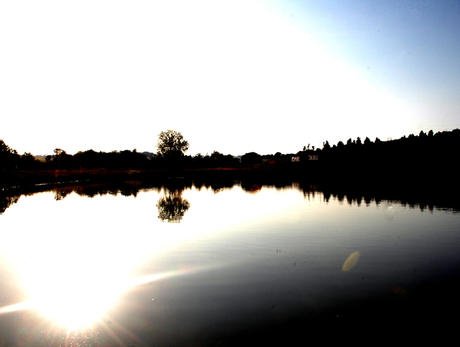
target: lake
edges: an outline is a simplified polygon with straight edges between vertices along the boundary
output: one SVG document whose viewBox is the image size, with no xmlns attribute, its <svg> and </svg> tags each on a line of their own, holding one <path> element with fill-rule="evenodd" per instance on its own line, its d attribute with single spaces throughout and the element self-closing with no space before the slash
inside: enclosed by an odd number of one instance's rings
<svg viewBox="0 0 460 347">
<path fill-rule="evenodd" d="M 294 183 L 283 187 L 257 185 L 220 187 L 158 187 L 127 190 L 110 189 L 103 191 L 83 187 L 46 191 L 12 197 L 5 200 L 0 218 L 0 346 L 69 346 L 218 345 L 265 344 L 288 345 L 317 338 L 324 340 L 366 342 L 364 336 L 372 333 L 372 341 L 386 339 L 424 340 L 425 336 L 440 339 L 454 332 L 459 305 L 457 297 L 460 280 L 460 214 L 455 208 L 440 208 L 435 205 L 342 195 L 302 189 Z"/>
</svg>

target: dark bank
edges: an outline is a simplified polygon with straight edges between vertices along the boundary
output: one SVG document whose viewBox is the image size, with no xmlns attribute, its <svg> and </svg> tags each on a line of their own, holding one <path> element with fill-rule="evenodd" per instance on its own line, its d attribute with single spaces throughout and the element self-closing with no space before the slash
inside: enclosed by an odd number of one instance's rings
<svg viewBox="0 0 460 347">
<path fill-rule="evenodd" d="M 68 154 L 62 149 L 56 148 L 53 154 L 40 159 L 29 153 L 21 155 L 0 140 L 0 184 L 5 185 L 16 185 L 69 182 L 75 181 L 96 182 L 130 180 L 157 180 L 173 177 L 184 177 L 192 179 L 237 179 L 254 176 L 258 178 L 268 176 L 289 179 L 299 179 L 313 183 L 329 184 L 355 182 L 376 186 L 381 185 L 403 185 L 415 183 L 422 185 L 456 185 L 458 172 L 456 166 L 460 144 L 460 129 L 450 131 L 424 133 L 387 141 L 364 139 L 348 139 L 345 143 L 340 141 L 332 146 L 325 140 L 322 149 L 306 146 L 297 153 L 285 154 L 280 153 L 263 155 L 251 151 L 239 157 L 214 152 L 210 155 L 185 155 L 188 143 L 179 132 L 169 130 L 160 134 L 157 153 L 130 151 L 96 152 L 92 150 L 82 151 L 72 155 Z"/>
</svg>

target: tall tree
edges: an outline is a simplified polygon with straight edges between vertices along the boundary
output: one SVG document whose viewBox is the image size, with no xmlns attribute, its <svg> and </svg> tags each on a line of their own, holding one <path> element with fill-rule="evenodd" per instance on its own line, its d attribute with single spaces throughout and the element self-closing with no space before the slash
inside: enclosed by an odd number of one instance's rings
<svg viewBox="0 0 460 347">
<path fill-rule="evenodd" d="M 161 156 L 168 159 L 176 159 L 182 157 L 189 147 L 189 143 L 185 140 L 183 136 L 180 132 L 173 130 L 166 130 L 168 131 L 163 131 L 159 134 L 157 148 L 157 153 Z"/>
</svg>

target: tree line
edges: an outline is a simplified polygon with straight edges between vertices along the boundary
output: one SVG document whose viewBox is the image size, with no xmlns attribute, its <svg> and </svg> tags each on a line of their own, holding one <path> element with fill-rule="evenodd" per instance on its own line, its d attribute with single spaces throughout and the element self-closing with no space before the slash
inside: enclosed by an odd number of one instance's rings
<svg viewBox="0 0 460 347">
<path fill-rule="evenodd" d="M 436 167 L 445 167 L 457 161 L 460 144 L 460 128 L 451 131 L 420 133 L 416 135 L 405 136 L 395 140 L 382 141 L 377 138 L 373 141 L 366 137 L 363 142 L 359 137 L 332 145 L 325 141 L 321 149 L 308 145 L 296 153 L 285 154 L 279 153 L 263 155 L 253 152 L 249 152 L 239 157 L 215 151 L 206 155 L 199 154 L 192 156 L 185 154 L 189 145 L 180 132 L 169 130 L 159 134 L 156 153 L 143 153 L 133 150 L 98 152 L 93 150 L 81 151 L 73 155 L 57 147 L 53 153 L 43 158 L 38 158 L 29 153 L 19 154 L 0 139 L 0 171 L 75 169 L 153 169 L 186 168 L 196 169 L 213 168 L 234 168 L 238 169 L 261 168 L 285 171 L 301 170 L 328 176 L 340 170 L 342 176 L 349 172 L 370 174 L 378 170 L 392 169 L 402 176 L 406 170 L 413 172 L 414 166 L 419 170 L 434 172 Z"/>
<path fill-rule="evenodd" d="M 382 141 L 378 139 L 371 141 L 367 137 L 363 142 L 359 138 L 332 146 L 326 141 L 320 153 L 322 171 L 330 174 L 345 168 L 342 177 L 356 177 L 366 178 L 379 176 L 384 179 L 392 179 L 396 178 L 410 180 L 446 179 L 451 181 L 456 178 L 456 168 L 459 155 L 460 143 L 460 128 L 450 131 L 436 132 L 430 131 L 426 133 L 422 131 L 417 135 L 404 136 L 396 140 Z"/>
</svg>

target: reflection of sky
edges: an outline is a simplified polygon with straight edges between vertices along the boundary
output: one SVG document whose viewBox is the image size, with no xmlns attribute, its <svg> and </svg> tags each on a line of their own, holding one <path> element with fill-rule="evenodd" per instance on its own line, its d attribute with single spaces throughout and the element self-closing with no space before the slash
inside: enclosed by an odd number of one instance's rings
<svg viewBox="0 0 460 347">
<path fill-rule="evenodd" d="M 52 192 L 23 197 L 0 216 L 0 267 L 3 278 L 10 278 L 1 284 L 13 292 L 22 292 L 24 296 L 11 303 L 7 295 L 2 298 L 0 313 L 6 314 L 15 309 L 33 308 L 59 325 L 71 328 L 89 325 L 114 312 L 123 302 L 123 295 L 134 287 L 187 274 L 193 283 L 196 274 L 205 284 L 192 286 L 191 295 L 220 295 L 220 293 L 206 293 L 208 280 L 215 284 L 214 276 L 222 276 L 219 281 L 229 281 L 227 274 L 234 280 L 229 286 L 235 295 L 244 297 L 249 289 L 235 288 L 242 281 L 250 281 L 246 287 L 258 291 L 257 283 L 273 281 L 280 276 L 301 276 L 275 285 L 289 292 L 290 285 L 306 285 L 302 281 L 332 276 L 331 281 L 341 281 L 342 272 L 373 274 L 379 278 L 410 270 L 434 257 L 455 257 L 458 241 L 454 231 L 458 229 L 458 215 L 437 211 L 431 212 L 405 208 L 397 204 L 363 205 L 341 203 L 333 198 L 325 205 L 321 194 L 305 198 L 299 190 L 264 188 L 256 193 L 246 193 L 239 186 L 215 194 L 210 190 L 187 189 L 181 195 L 191 203 L 181 223 L 165 223 L 158 219 L 156 204 L 163 192 L 148 191 L 139 193 L 136 198 L 107 195 L 88 198 L 72 194 L 57 202 Z M 180 298 L 181 305 L 195 308 L 200 307 L 200 301 L 183 303 L 184 298 Z M 173 296 L 185 289 L 173 287 L 168 289 Z M 297 275 L 292 272 L 293 263 L 302 273 Z M 250 305 L 257 306 L 259 302 L 253 301 Z M 172 302 L 171 310 L 178 309 Z M 221 288 L 223 296 L 229 293 Z M 327 287 L 327 281 L 319 285 Z"/>
<path fill-rule="evenodd" d="M 170 2 L 139 1 L 133 4 L 103 0 L 73 3 L 49 1 L 0 2 L 0 34 L 0 45 L 3 49 L 0 58 L 0 114 L 4 115 L 0 137 L 14 148 L 39 154 L 51 153 L 56 146 L 72 153 L 90 148 L 107 151 L 124 149 L 153 150 L 156 134 L 168 128 L 179 129 L 190 142 L 190 153 L 219 151 L 236 155 L 251 151 L 262 153 L 296 152 L 309 143 L 319 147 L 325 139 L 333 142 L 359 136 L 385 139 L 430 129 L 443 130 L 460 126 L 458 101 L 460 72 L 459 5 L 455 0 L 397 1 L 346 1 L 334 0 L 316 1 L 276 0 L 265 2 L 246 0 L 226 2 L 205 0 Z M 63 120 L 72 120 L 72 132 L 65 129 Z"/>
</svg>

